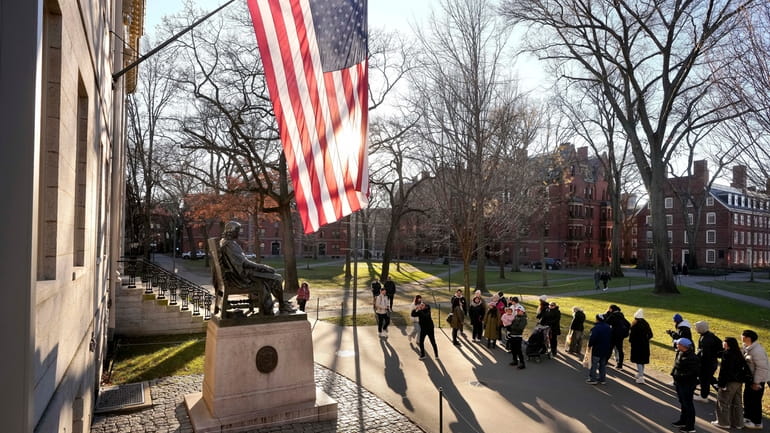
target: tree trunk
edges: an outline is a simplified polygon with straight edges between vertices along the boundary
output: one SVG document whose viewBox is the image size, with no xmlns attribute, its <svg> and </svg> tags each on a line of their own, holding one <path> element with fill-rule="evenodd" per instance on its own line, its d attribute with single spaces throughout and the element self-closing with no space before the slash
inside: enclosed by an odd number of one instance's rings
<svg viewBox="0 0 770 433">
<path fill-rule="evenodd" d="M 621 183 L 621 175 L 614 161 L 608 161 L 611 168 L 611 175 L 609 178 L 608 186 L 611 205 L 612 216 L 613 225 L 611 247 L 611 256 L 610 273 L 611 277 L 619 278 L 624 276 L 620 261 L 620 255 L 621 237 L 622 233 L 620 229 L 623 224 L 623 213 L 620 194 L 620 188 L 616 187 Z"/>
<path fill-rule="evenodd" d="M 665 167 L 655 167 L 652 171 L 651 182 L 649 190 L 650 204 L 650 214 L 652 217 L 652 223 L 653 245 L 655 268 L 655 284 L 654 293 L 663 294 L 677 294 L 679 293 L 674 280 L 670 261 L 668 256 L 669 250 L 669 246 L 665 216 L 664 199 L 664 186 L 667 181 L 665 173 Z"/>
<path fill-rule="evenodd" d="M 477 266 L 476 285 L 476 289 L 484 291 L 486 290 L 486 275 L 485 271 L 486 265 L 486 245 L 487 247 L 485 231 L 483 229 L 483 221 L 477 221 L 476 238 L 477 239 L 476 246 Z"/>
</svg>

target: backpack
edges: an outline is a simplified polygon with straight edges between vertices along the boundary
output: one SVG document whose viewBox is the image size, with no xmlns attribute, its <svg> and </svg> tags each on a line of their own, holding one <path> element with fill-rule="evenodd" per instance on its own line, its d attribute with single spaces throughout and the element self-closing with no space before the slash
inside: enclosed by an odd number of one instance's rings
<svg viewBox="0 0 770 433">
<path fill-rule="evenodd" d="M 618 335 L 619 336 L 623 338 L 627 338 L 630 334 L 630 324 L 628 320 L 623 317 L 620 325 L 620 329 Z"/>
<path fill-rule="evenodd" d="M 744 359 L 740 367 L 738 374 L 738 380 L 743 383 L 748 384 L 753 383 L 754 376 L 748 364 Z"/>
</svg>

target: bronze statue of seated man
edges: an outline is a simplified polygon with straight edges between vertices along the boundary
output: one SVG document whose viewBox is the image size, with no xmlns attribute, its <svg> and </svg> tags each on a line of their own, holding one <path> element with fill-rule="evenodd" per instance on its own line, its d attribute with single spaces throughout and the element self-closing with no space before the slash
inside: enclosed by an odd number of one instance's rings
<svg viewBox="0 0 770 433">
<path fill-rule="evenodd" d="M 271 294 L 279 304 L 279 312 L 284 313 L 294 313 L 295 311 L 283 297 L 282 276 L 275 272 L 275 268 L 262 264 L 256 263 L 248 259 L 237 241 L 241 228 L 240 222 L 230 221 L 225 226 L 222 238 L 219 245 L 223 277 L 226 284 L 233 284 L 241 288 L 253 288 L 263 301 L 260 310 L 262 314 L 269 315 L 273 314 L 273 301 Z"/>
</svg>

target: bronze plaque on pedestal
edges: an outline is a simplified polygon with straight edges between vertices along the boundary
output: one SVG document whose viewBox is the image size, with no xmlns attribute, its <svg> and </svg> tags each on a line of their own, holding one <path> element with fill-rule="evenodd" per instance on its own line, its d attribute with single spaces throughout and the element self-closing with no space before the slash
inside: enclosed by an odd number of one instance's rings
<svg viewBox="0 0 770 433">
<path fill-rule="evenodd" d="M 278 356 L 277 352 L 275 348 L 271 346 L 264 346 L 257 351 L 256 358 L 256 364 L 258 371 L 266 374 L 272 372 L 276 368 L 278 360 Z"/>
</svg>

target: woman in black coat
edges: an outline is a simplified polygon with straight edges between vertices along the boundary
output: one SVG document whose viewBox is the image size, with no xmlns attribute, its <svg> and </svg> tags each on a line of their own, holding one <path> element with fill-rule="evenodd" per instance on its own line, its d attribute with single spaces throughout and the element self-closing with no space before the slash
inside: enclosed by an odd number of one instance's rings
<svg viewBox="0 0 770 433">
<path fill-rule="evenodd" d="M 653 337 L 653 333 L 649 324 L 643 317 L 643 309 L 639 309 L 634 315 L 634 319 L 631 324 L 629 335 L 629 342 L 631 346 L 631 350 L 630 359 L 632 363 L 636 363 L 637 367 L 636 383 L 642 384 L 645 382 L 644 377 L 644 371 L 645 365 L 650 363 L 650 341 Z"/>
<path fill-rule="evenodd" d="M 570 329 L 568 339 L 570 341 L 569 346 L 567 349 L 568 353 L 576 355 L 580 355 L 582 350 L 582 344 L 585 318 L 585 314 L 582 308 L 575 306 L 572 307 L 573 314 L 573 318 L 570 324 Z"/>
<path fill-rule="evenodd" d="M 742 406 L 742 388 L 743 384 L 740 377 L 741 368 L 746 361 L 743 357 L 742 351 L 736 338 L 732 337 L 726 337 L 723 343 L 724 350 L 721 355 L 722 359 L 717 381 L 718 388 L 716 410 L 717 420 L 711 423 L 718 427 L 727 429 L 731 427 L 736 428 L 740 428 L 744 426 Z"/>
</svg>

